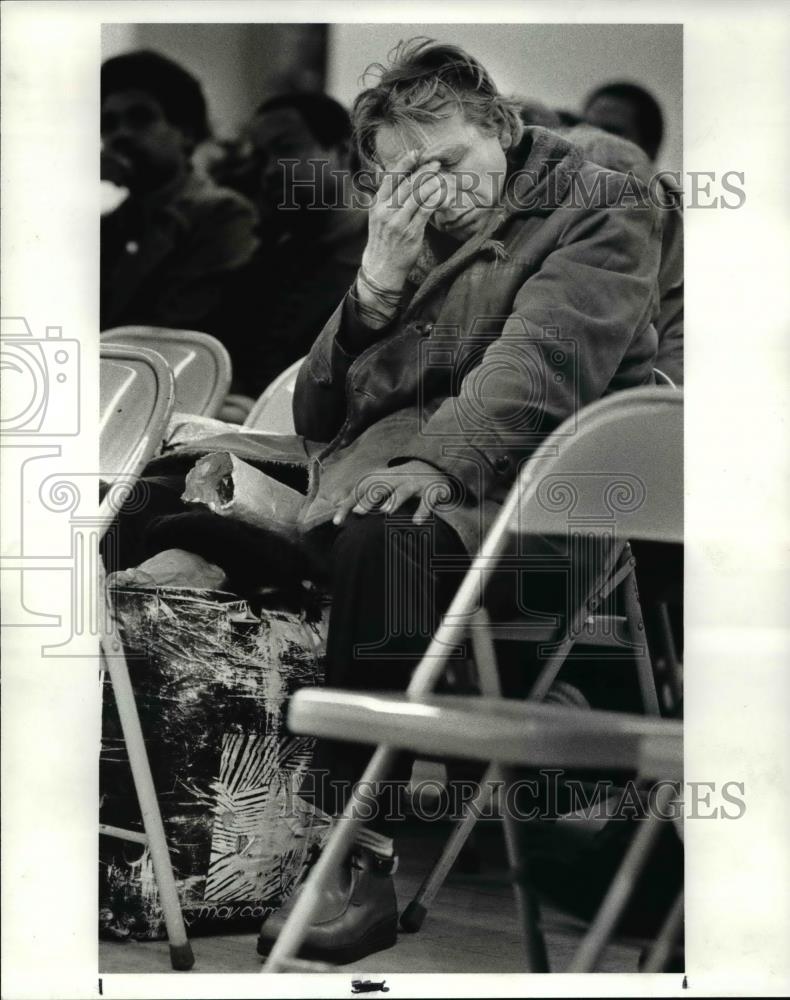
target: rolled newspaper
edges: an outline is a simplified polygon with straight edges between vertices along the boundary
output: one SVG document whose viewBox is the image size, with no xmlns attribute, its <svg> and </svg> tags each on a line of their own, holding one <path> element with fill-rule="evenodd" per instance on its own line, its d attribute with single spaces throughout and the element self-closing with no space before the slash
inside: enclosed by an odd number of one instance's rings
<svg viewBox="0 0 790 1000">
<path fill-rule="evenodd" d="M 182 500 L 188 503 L 203 503 L 216 514 L 292 538 L 297 536 L 296 520 L 305 499 L 301 494 L 228 452 L 214 452 L 199 460 L 187 475 Z"/>
</svg>

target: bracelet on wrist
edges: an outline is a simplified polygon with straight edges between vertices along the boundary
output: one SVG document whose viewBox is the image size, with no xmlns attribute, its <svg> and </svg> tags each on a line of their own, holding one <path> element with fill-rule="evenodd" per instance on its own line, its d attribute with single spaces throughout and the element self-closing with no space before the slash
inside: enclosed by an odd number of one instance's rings
<svg viewBox="0 0 790 1000">
<path fill-rule="evenodd" d="M 394 298 L 401 299 L 403 292 L 403 288 L 395 289 L 384 286 L 369 274 L 363 265 L 360 265 L 358 275 L 371 292 L 383 298 L 390 299 Z"/>
</svg>

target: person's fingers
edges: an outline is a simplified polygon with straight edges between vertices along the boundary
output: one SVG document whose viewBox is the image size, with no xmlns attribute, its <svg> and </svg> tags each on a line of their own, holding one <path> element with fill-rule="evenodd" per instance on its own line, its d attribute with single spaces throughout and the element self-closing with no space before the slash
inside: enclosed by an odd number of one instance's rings
<svg viewBox="0 0 790 1000">
<path fill-rule="evenodd" d="M 414 191 L 418 191 L 425 185 L 429 183 L 430 178 L 438 175 L 440 165 L 438 161 L 432 161 L 421 166 L 412 172 L 401 173 L 388 196 L 380 202 L 385 210 L 396 215 L 403 210 L 404 205 L 408 200 Z"/>
<path fill-rule="evenodd" d="M 338 506 L 333 518 L 333 524 L 337 526 L 341 525 L 345 520 L 355 504 L 356 500 L 354 493 L 350 493 Z"/>
<path fill-rule="evenodd" d="M 437 177 L 426 182 L 418 189 L 412 192 L 405 201 L 402 210 L 403 221 L 406 225 L 416 219 L 423 217 L 423 224 L 431 214 L 439 208 L 445 199 L 445 193 L 441 180 Z"/>
<path fill-rule="evenodd" d="M 418 151 L 413 149 L 406 152 L 395 164 L 391 171 L 385 171 L 383 178 L 378 190 L 377 197 L 377 201 L 383 201 L 391 196 L 396 186 L 402 181 L 409 171 L 417 161 L 418 157 Z"/>
<path fill-rule="evenodd" d="M 407 480 L 399 484 L 394 490 L 386 502 L 385 507 L 387 513 L 391 514 L 398 510 L 401 506 L 417 492 L 419 488 L 414 482 Z"/>
<path fill-rule="evenodd" d="M 376 511 L 390 514 L 396 511 L 409 499 L 419 492 L 422 484 L 409 478 L 398 481 L 378 483 L 375 490 L 371 489 L 365 492 L 353 509 L 353 513 L 364 514 Z"/>
<path fill-rule="evenodd" d="M 396 211 L 402 209 L 407 201 L 417 193 L 417 198 L 424 187 L 437 187 L 440 165 L 439 161 L 429 161 L 419 167 L 411 173 L 401 177 L 400 182 L 394 187 L 390 201 L 391 208 Z"/>
<path fill-rule="evenodd" d="M 432 513 L 427 503 L 424 495 L 423 495 L 412 519 L 413 523 L 417 525 L 424 523 L 429 519 Z"/>
<path fill-rule="evenodd" d="M 361 493 L 352 509 L 352 513 L 363 515 L 380 509 L 389 504 L 390 498 L 395 487 L 389 480 L 377 480 Z"/>
<path fill-rule="evenodd" d="M 429 482 L 423 484 L 420 503 L 413 518 L 415 524 L 423 523 L 435 514 L 436 509 L 448 504 L 453 499 L 453 487 L 451 481 L 445 476 L 439 475 Z"/>
</svg>

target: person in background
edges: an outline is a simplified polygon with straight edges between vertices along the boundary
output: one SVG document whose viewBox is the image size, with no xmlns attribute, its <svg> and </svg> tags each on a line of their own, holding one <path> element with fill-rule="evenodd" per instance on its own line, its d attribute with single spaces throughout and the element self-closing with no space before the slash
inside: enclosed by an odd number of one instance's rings
<svg viewBox="0 0 790 1000">
<path fill-rule="evenodd" d="M 665 176 L 656 182 L 655 193 L 661 204 L 662 232 L 661 264 L 658 277 L 660 301 L 660 310 L 655 322 L 659 343 L 655 367 L 670 378 L 677 386 L 683 383 L 684 333 L 683 217 L 680 193 Z M 654 167 L 646 153 L 632 141 L 586 122 L 569 122 L 561 113 L 535 100 L 521 100 L 521 117 L 525 125 L 546 127 L 564 136 L 581 149 L 588 160 L 621 173 L 631 173 L 645 185 L 650 185 Z"/>
<path fill-rule="evenodd" d="M 322 328 L 353 282 L 364 250 L 367 230 L 366 211 L 351 204 L 351 173 L 354 163 L 351 145 L 351 122 L 347 110 L 329 96 L 313 92 L 279 95 L 261 103 L 246 130 L 247 154 L 229 165 L 227 180 L 254 195 L 260 218 L 261 246 L 225 290 L 215 328 L 232 355 L 234 372 L 233 393 L 256 398 L 282 370 L 307 354 Z"/>
<path fill-rule="evenodd" d="M 662 111 L 656 99 L 641 86 L 626 82 L 613 82 L 601 86 L 592 91 L 585 100 L 582 115 L 585 121 L 606 131 L 629 140 L 639 146 L 652 162 L 656 160 L 664 136 L 664 124 Z"/>
<path fill-rule="evenodd" d="M 101 68 L 101 99 L 102 179 L 128 191 L 128 195 L 101 219 L 101 330 L 135 324 L 211 331 L 206 319 L 216 307 L 228 277 L 250 259 L 257 245 L 255 208 L 236 192 L 217 187 L 211 180 L 193 171 L 191 160 L 195 147 L 209 135 L 205 99 L 199 82 L 178 64 L 154 51 L 136 51 L 108 59 Z"/>
</svg>

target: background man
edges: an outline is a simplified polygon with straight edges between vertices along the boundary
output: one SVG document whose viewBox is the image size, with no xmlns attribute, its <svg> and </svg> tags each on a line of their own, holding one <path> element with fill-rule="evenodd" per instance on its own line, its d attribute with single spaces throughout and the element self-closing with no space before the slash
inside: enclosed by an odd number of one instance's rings
<svg viewBox="0 0 790 1000">
<path fill-rule="evenodd" d="M 636 84 L 624 82 L 613 82 L 597 88 L 586 99 L 583 111 L 583 120 L 604 130 L 629 140 L 642 148 L 652 162 L 656 160 L 664 134 L 663 114 L 657 101 L 647 90 Z"/>
<path fill-rule="evenodd" d="M 244 198 L 192 172 L 191 157 L 195 147 L 209 135 L 205 100 L 199 83 L 182 67 L 155 52 L 141 51 L 115 57 L 103 63 L 101 77 L 102 178 L 128 189 L 129 195 L 115 210 L 101 218 L 101 329 L 134 324 L 206 330 L 206 318 L 217 305 L 226 277 L 248 260 L 256 247 L 254 208 Z"/>
<path fill-rule="evenodd" d="M 276 96 L 261 104 L 246 131 L 247 154 L 225 181 L 253 194 L 260 216 L 260 247 L 226 289 L 214 328 L 231 353 L 234 369 L 234 392 L 256 398 L 276 375 L 307 353 L 355 277 L 365 243 L 367 223 L 365 211 L 352 205 L 352 177 L 351 122 L 348 112 L 336 101 L 320 92 Z"/>
</svg>

